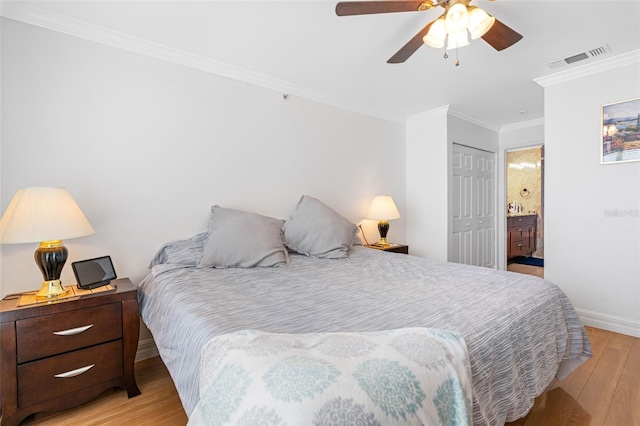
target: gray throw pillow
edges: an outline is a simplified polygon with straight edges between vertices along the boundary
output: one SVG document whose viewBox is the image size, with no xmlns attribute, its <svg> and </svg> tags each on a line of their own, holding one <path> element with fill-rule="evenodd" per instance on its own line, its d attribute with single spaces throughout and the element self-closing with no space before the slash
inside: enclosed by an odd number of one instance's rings
<svg viewBox="0 0 640 426">
<path fill-rule="evenodd" d="M 212 267 L 219 268 L 237 267 L 241 268 L 282 266 L 288 262 L 288 254 L 282 240 L 282 229 L 284 221 L 279 219 L 268 217 L 253 213 L 220 207 L 216 205 L 211 208 L 207 239 L 204 244 L 204 249 L 197 263 L 198 268 Z"/>
<path fill-rule="evenodd" d="M 298 203 L 294 211 L 284 224 L 284 243 L 290 250 L 309 256 L 321 258 L 343 258 L 348 257 L 348 251 L 352 247 L 355 236 L 358 230 L 357 226 L 315 198 L 304 195 Z"/>
</svg>

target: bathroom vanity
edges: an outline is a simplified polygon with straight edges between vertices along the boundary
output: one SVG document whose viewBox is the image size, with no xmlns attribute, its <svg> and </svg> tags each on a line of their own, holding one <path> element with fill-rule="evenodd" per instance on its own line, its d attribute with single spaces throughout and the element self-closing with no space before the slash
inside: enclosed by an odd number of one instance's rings
<svg viewBox="0 0 640 426">
<path fill-rule="evenodd" d="M 507 215 L 507 258 L 508 260 L 518 256 L 530 256 L 536 249 L 537 214 L 516 213 Z"/>
</svg>

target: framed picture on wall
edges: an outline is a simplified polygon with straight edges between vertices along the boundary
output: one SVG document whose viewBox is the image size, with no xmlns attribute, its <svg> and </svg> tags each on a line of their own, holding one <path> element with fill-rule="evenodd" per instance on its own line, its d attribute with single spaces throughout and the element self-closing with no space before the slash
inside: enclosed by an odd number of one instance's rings
<svg viewBox="0 0 640 426">
<path fill-rule="evenodd" d="M 625 162 L 640 161 L 640 98 L 636 98 L 605 105 L 602 106 L 601 115 L 601 127 L 602 131 L 601 148 L 601 164 L 612 164 Z"/>
</svg>

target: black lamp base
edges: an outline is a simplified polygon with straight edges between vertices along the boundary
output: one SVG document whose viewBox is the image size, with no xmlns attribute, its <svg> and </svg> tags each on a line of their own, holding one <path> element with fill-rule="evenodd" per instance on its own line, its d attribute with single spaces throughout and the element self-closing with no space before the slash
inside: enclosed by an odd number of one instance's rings
<svg viewBox="0 0 640 426">
<path fill-rule="evenodd" d="M 43 241 L 35 252 L 34 257 L 36 263 L 40 269 L 44 279 L 41 289 L 35 295 L 37 299 L 49 299 L 59 297 L 68 293 L 68 290 L 63 287 L 60 278 L 62 270 L 68 256 L 68 251 L 61 240 Z"/>
<path fill-rule="evenodd" d="M 389 222 L 386 220 L 380 220 L 378 224 L 378 229 L 380 234 L 380 238 L 376 244 L 378 246 L 388 246 L 389 244 L 386 237 L 389 229 Z"/>
</svg>

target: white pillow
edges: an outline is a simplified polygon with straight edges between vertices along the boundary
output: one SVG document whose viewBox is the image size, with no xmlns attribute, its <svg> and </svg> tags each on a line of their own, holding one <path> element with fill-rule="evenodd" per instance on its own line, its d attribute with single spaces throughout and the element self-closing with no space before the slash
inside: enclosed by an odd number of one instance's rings
<svg viewBox="0 0 640 426">
<path fill-rule="evenodd" d="M 284 224 L 284 244 L 293 251 L 309 256 L 321 258 L 343 258 L 348 257 L 348 250 L 352 247 L 355 236 L 358 230 L 357 226 L 337 213 L 329 207 L 313 197 L 303 195 L 297 205 L 294 211 Z"/>
<path fill-rule="evenodd" d="M 253 213 L 220 207 L 216 205 L 211 208 L 207 239 L 204 244 L 204 248 L 196 266 L 200 268 L 210 267 L 221 268 L 235 267 L 248 268 L 259 266 L 284 266 L 288 261 L 288 254 L 282 240 L 282 229 L 284 221 L 279 219 L 268 217 Z"/>
</svg>

